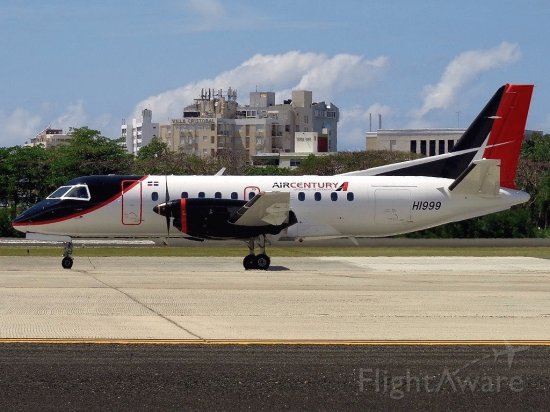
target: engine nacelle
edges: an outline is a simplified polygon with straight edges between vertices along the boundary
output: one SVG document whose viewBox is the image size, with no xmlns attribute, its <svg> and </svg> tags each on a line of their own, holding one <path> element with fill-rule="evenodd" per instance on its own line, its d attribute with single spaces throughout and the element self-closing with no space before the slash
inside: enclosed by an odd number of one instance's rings
<svg viewBox="0 0 550 412">
<path fill-rule="evenodd" d="M 172 225 L 182 232 L 193 237 L 207 239 L 243 239 L 255 237 L 264 234 L 271 234 L 275 235 L 298 221 L 293 212 L 289 211 L 289 219 L 280 225 L 270 225 L 246 226 L 230 223 L 230 218 L 236 214 L 239 209 L 248 202 L 240 200 L 201 198 L 189 198 L 175 200 L 154 207 L 154 211 L 159 214 L 173 219 Z"/>
</svg>

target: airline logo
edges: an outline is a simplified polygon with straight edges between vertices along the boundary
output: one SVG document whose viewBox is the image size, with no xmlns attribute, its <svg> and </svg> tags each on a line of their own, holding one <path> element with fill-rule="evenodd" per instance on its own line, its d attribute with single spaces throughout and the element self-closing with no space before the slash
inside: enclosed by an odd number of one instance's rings
<svg viewBox="0 0 550 412">
<path fill-rule="evenodd" d="M 282 189 L 305 190 L 315 190 L 338 191 L 348 191 L 348 182 L 339 183 L 329 182 L 308 181 L 302 182 L 290 182 L 286 181 L 284 182 L 274 182 L 272 188 L 275 189 Z"/>
</svg>

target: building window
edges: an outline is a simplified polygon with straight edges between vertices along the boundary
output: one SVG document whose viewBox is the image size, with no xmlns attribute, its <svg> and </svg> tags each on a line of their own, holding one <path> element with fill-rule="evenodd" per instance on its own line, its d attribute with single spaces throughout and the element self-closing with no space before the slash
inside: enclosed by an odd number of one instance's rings
<svg viewBox="0 0 550 412">
<path fill-rule="evenodd" d="M 454 140 L 448 140 L 447 143 L 447 148 L 448 152 L 451 152 L 452 151 L 454 147 L 454 142 L 455 144 Z"/>
<path fill-rule="evenodd" d="M 215 144 L 215 136 L 211 136 L 211 144 Z"/>
<path fill-rule="evenodd" d="M 237 192 L 232 192 L 231 195 L 231 199 L 235 200 L 238 199 L 238 195 Z"/>
<path fill-rule="evenodd" d="M 320 201 L 322 197 L 320 192 L 315 192 L 314 197 L 315 201 Z"/>
<path fill-rule="evenodd" d="M 184 198 L 188 198 L 188 192 L 182 192 L 181 195 L 182 200 Z"/>
<path fill-rule="evenodd" d="M 299 192 L 298 195 L 298 200 L 300 201 L 304 201 L 305 199 L 305 193 L 303 192 Z"/>
<path fill-rule="evenodd" d="M 443 140 L 439 140 L 438 142 L 439 150 L 439 154 L 444 154 L 445 152 L 445 141 Z"/>
<path fill-rule="evenodd" d="M 221 199 L 222 197 L 222 196 L 221 192 L 216 192 L 214 196 L 216 199 Z"/>
<path fill-rule="evenodd" d="M 338 199 L 338 194 L 336 192 L 332 192 L 331 195 L 331 200 L 333 201 L 337 201 Z"/>
<path fill-rule="evenodd" d="M 158 192 L 152 192 L 151 197 L 153 201 L 158 201 L 159 196 Z"/>
<path fill-rule="evenodd" d="M 347 200 L 349 201 L 353 201 L 354 199 L 354 193 L 352 192 L 348 192 L 347 195 Z"/>
<path fill-rule="evenodd" d="M 416 153 L 417 149 L 417 141 L 415 140 L 411 140 L 410 143 L 410 152 L 415 153 Z"/>
<path fill-rule="evenodd" d="M 432 156 L 436 154 L 436 141 L 434 140 L 430 140 L 429 145 L 429 156 Z"/>
<path fill-rule="evenodd" d="M 421 152 L 422 155 L 426 155 L 427 153 L 426 149 L 427 145 L 426 144 L 426 140 L 421 140 L 420 148 Z"/>
<path fill-rule="evenodd" d="M 198 195 L 199 198 L 205 198 L 205 192 L 199 192 Z"/>
</svg>

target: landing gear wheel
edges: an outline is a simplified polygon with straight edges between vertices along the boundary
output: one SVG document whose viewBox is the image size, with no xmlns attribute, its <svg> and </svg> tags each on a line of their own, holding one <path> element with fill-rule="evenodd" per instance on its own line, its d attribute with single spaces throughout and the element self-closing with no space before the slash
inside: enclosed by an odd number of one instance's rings
<svg viewBox="0 0 550 412">
<path fill-rule="evenodd" d="M 73 258 L 69 256 L 67 256 L 62 259 L 62 267 L 65 269 L 71 269 L 73 265 Z"/>
<path fill-rule="evenodd" d="M 269 268 L 270 264 L 270 257 L 263 253 L 256 256 L 255 259 L 256 264 L 256 268 L 262 270 L 266 270 Z"/>
<path fill-rule="evenodd" d="M 250 255 L 245 256 L 243 260 L 243 265 L 246 271 L 247 270 L 256 269 L 256 256 L 252 254 L 248 254 Z"/>
</svg>

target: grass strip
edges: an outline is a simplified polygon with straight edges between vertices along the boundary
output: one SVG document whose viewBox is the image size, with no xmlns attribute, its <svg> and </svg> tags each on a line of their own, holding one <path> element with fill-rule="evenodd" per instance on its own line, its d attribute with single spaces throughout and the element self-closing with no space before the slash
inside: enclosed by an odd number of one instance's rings
<svg viewBox="0 0 550 412">
<path fill-rule="evenodd" d="M 481 257 L 488 256 L 524 256 L 550 259 L 550 247 L 417 247 L 413 246 L 385 247 L 369 247 L 361 246 L 339 247 L 287 247 L 273 246 L 268 248 L 269 255 L 273 257 L 310 257 L 329 256 L 352 257 L 399 256 L 464 256 Z M 224 246 L 177 247 L 163 246 L 139 247 L 84 247 L 75 245 L 73 256 L 108 257 L 215 257 L 243 257 L 247 251 L 246 247 Z M 35 256 L 56 257 L 62 255 L 63 247 L 37 246 L 7 246 L 0 248 L 0 256 Z"/>
</svg>

